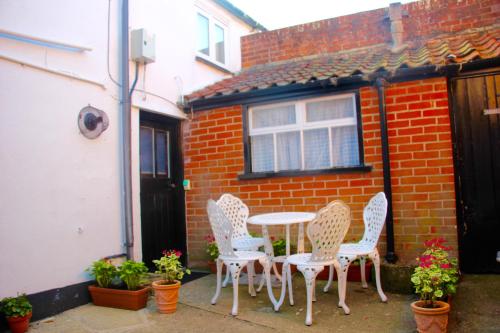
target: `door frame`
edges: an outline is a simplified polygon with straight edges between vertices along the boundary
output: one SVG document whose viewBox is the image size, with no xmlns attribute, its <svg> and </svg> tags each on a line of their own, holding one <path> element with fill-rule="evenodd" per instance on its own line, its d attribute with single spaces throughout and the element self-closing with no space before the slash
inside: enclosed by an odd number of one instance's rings
<svg viewBox="0 0 500 333">
<path fill-rule="evenodd" d="M 447 76 L 448 104 L 450 119 L 452 146 L 452 151 L 454 171 L 455 192 L 456 206 L 457 232 L 458 245 L 459 261 L 459 265 L 462 266 L 462 258 L 465 249 L 462 246 L 463 242 L 464 222 L 464 218 L 465 212 L 462 197 L 461 176 L 463 179 L 463 170 L 459 165 L 460 152 L 458 148 L 457 133 L 457 128 L 456 130 L 457 122 L 454 101 L 454 97 L 452 89 L 452 82 L 455 80 L 486 76 L 491 75 L 496 75 L 500 74 L 500 67 L 495 67 L 482 70 L 473 71 Z"/>
<path fill-rule="evenodd" d="M 183 255 L 181 258 L 182 265 L 187 265 L 188 261 L 187 244 L 186 208 L 185 199 L 185 191 L 183 186 L 184 174 L 184 161 L 182 139 L 182 119 L 178 119 L 167 115 L 154 113 L 145 109 L 139 109 L 139 128 L 143 125 L 147 125 L 147 124 L 160 126 L 164 125 L 173 127 L 174 131 L 171 135 L 171 142 L 176 143 L 172 146 L 171 155 L 171 163 L 170 167 L 173 178 L 173 182 L 177 185 L 176 187 L 177 193 L 174 194 L 178 197 L 176 208 L 177 211 L 177 217 L 180 223 L 179 228 L 179 246 L 175 249 L 182 251 Z M 143 247 L 144 239 L 145 238 L 141 237 L 141 253 Z M 141 183 L 141 175 L 139 170 L 139 188 Z M 141 214 L 141 231 L 142 229 L 142 212 Z M 140 150 L 138 160 L 140 165 Z M 139 190 L 139 197 L 140 199 L 140 189 Z M 139 199 L 139 206 L 141 204 Z"/>
</svg>

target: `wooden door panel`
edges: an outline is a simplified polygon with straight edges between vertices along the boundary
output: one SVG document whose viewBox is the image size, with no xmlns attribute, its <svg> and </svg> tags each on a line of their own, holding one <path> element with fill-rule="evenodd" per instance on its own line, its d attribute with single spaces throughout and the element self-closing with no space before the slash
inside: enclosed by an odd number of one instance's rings
<svg viewBox="0 0 500 333">
<path fill-rule="evenodd" d="M 148 135 L 141 135 L 141 199 L 141 223 L 143 260 L 151 271 L 155 270 L 152 260 L 159 258 L 164 250 L 177 249 L 185 253 L 186 248 L 184 200 L 184 192 L 182 186 L 183 173 L 182 156 L 179 148 L 180 121 L 169 120 L 163 117 L 141 112 L 141 128 Z M 181 259 L 186 263 L 186 254 Z"/>
<path fill-rule="evenodd" d="M 460 218 L 458 227 L 459 233 L 461 266 L 464 271 L 471 272 L 500 272 L 500 265 L 496 261 L 496 251 L 500 250 L 500 242 L 498 238 L 500 231 L 500 136 L 499 115 L 484 115 L 484 109 L 494 109 L 499 107 L 499 89 L 500 80 L 499 75 L 490 75 L 452 80 L 452 89 L 456 144 L 455 154 L 458 178 L 458 199 L 457 212 Z"/>
</svg>

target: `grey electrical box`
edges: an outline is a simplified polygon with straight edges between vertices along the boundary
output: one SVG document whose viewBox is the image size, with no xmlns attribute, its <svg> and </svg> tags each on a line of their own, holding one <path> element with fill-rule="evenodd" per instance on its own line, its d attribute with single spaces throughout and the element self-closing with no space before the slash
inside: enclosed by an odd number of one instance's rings
<svg viewBox="0 0 500 333">
<path fill-rule="evenodd" d="M 155 61 L 155 35 L 151 33 L 144 29 L 137 29 L 131 31 L 131 60 L 142 63 L 146 64 Z"/>
</svg>

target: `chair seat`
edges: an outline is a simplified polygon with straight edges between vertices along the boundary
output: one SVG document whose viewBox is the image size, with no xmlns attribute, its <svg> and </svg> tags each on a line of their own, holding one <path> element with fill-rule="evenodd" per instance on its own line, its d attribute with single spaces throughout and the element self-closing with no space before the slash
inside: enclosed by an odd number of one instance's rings
<svg viewBox="0 0 500 333">
<path fill-rule="evenodd" d="M 288 257 L 287 260 L 290 264 L 297 265 L 319 266 L 324 266 L 333 264 L 333 260 L 323 261 L 310 261 L 312 254 L 310 253 L 302 253 L 300 254 L 295 254 Z"/>
<path fill-rule="evenodd" d="M 232 246 L 237 250 L 245 251 L 249 251 L 257 249 L 260 247 L 264 246 L 264 238 L 260 237 L 243 237 L 245 238 L 233 239 L 232 242 Z"/>
<path fill-rule="evenodd" d="M 341 245 L 337 255 L 339 256 L 344 255 L 367 255 L 372 252 L 373 252 L 374 249 L 370 246 L 364 244 L 358 243 L 345 243 Z"/>
<path fill-rule="evenodd" d="M 263 252 L 257 251 L 236 251 L 234 252 L 236 256 L 237 257 L 227 256 L 219 256 L 219 259 L 226 260 L 252 260 L 257 260 L 261 258 L 265 258 L 266 256 L 267 255 Z"/>
</svg>

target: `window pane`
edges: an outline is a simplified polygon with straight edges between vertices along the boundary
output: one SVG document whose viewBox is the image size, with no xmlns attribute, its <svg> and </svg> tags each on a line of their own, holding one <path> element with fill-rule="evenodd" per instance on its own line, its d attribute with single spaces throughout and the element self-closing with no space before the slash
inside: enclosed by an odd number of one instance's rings
<svg viewBox="0 0 500 333">
<path fill-rule="evenodd" d="M 277 134 L 277 150 L 278 166 L 278 170 L 294 170 L 301 169 L 301 153 L 300 136 L 300 132 L 296 131 L 292 132 L 281 133 Z"/>
<path fill-rule="evenodd" d="M 317 169 L 328 168 L 330 165 L 329 138 L 328 131 L 328 127 L 319 129 L 304 131 L 304 145 L 305 165 L 305 169 Z"/>
<path fill-rule="evenodd" d="M 358 139 L 357 126 L 346 126 L 344 127 L 332 128 L 332 136 L 333 166 L 350 166 L 359 165 L 359 158 Z"/>
<path fill-rule="evenodd" d="M 251 139 L 252 168 L 252 172 L 274 171 L 274 150 L 273 135 L 271 134 L 266 135 L 252 136 Z"/>
<path fill-rule="evenodd" d="M 197 49 L 199 53 L 200 52 L 204 54 L 209 55 L 209 19 L 204 16 L 200 14 L 199 13 L 197 17 L 198 25 L 198 45 Z"/>
<path fill-rule="evenodd" d="M 140 169 L 141 173 L 153 173 L 153 129 L 144 127 L 140 127 Z"/>
<path fill-rule="evenodd" d="M 281 106 L 272 108 L 255 110 L 252 111 L 252 124 L 253 128 L 258 128 L 287 125 L 291 124 L 295 124 L 296 120 L 295 109 L 295 105 L 289 105 L 285 106 Z"/>
<path fill-rule="evenodd" d="M 308 122 L 329 120 L 343 118 L 351 118 L 355 116 L 354 109 L 353 101 L 351 97 L 346 98 L 315 102 L 307 103 L 306 108 L 306 117 Z"/>
<path fill-rule="evenodd" d="M 168 132 L 160 131 L 156 131 L 155 144 L 156 142 L 156 173 L 159 175 L 169 175 L 169 162 L 168 139 Z"/>
<path fill-rule="evenodd" d="M 215 51 L 216 61 L 223 63 L 225 63 L 225 45 L 224 34 L 224 30 L 221 26 L 215 25 Z"/>
</svg>

